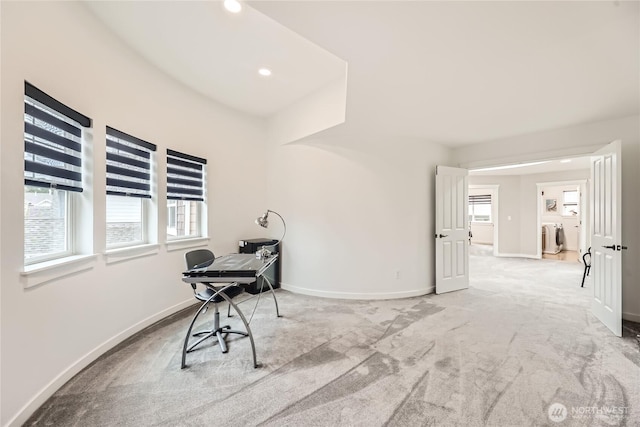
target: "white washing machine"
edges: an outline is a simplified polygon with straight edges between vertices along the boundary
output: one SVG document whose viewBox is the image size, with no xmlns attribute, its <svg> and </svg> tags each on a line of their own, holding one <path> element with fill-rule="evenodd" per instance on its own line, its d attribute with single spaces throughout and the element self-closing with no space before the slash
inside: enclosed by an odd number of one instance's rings
<svg viewBox="0 0 640 427">
<path fill-rule="evenodd" d="M 563 247 L 563 232 L 561 224 L 547 223 L 542 223 L 542 252 L 550 254 L 556 254 L 562 251 Z"/>
</svg>

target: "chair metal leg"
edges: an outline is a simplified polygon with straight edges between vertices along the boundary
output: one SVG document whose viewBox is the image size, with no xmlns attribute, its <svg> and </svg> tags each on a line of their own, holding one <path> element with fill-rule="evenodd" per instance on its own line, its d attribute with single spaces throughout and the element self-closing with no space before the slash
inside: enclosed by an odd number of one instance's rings
<svg viewBox="0 0 640 427">
<path fill-rule="evenodd" d="M 215 336 L 217 331 L 210 331 L 209 333 L 199 339 L 185 350 L 187 353 L 192 352 L 194 348 L 207 339 L 212 337 Z"/>
<path fill-rule="evenodd" d="M 231 333 L 239 334 L 245 336 L 249 336 L 246 332 L 234 330 L 231 330 L 229 325 L 220 326 L 220 313 L 217 304 L 215 304 L 214 321 L 214 325 L 213 330 L 196 332 L 192 336 L 206 335 L 187 348 L 187 353 L 190 352 L 201 343 L 207 339 L 216 336 L 219 343 L 222 353 L 226 353 L 229 351 L 225 340 L 227 335 Z"/>
<path fill-rule="evenodd" d="M 586 265 L 584 270 L 581 287 L 584 287 L 584 283 L 587 276 L 589 275 L 591 266 L 587 265 Z"/>
<path fill-rule="evenodd" d="M 222 353 L 227 353 L 228 351 L 228 349 L 226 343 L 225 338 L 220 330 L 217 330 L 216 333 L 217 339 L 219 344 L 221 348 Z"/>
</svg>

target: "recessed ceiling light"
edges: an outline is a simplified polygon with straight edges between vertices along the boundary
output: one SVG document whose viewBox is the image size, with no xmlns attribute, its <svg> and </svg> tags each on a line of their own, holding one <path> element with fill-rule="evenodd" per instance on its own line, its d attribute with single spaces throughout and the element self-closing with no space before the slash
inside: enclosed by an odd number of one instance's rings
<svg viewBox="0 0 640 427">
<path fill-rule="evenodd" d="M 270 69 L 266 68 L 263 67 L 258 70 L 258 72 L 261 76 L 265 76 L 266 77 L 271 76 L 272 72 Z"/>
<path fill-rule="evenodd" d="M 571 162 L 571 159 L 564 159 L 560 160 L 560 163 L 567 163 Z"/>
<path fill-rule="evenodd" d="M 226 10 L 232 13 L 238 13 L 242 10 L 242 6 L 240 2 L 237 0 L 224 0 L 224 6 Z"/>
</svg>

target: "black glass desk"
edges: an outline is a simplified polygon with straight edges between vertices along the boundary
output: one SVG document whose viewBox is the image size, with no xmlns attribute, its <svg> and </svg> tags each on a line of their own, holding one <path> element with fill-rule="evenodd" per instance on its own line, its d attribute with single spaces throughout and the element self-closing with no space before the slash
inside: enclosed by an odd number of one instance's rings
<svg viewBox="0 0 640 427">
<path fill-rule="evenodd" d="M 201 283 L 215 292 L 208 300 L 204 302 L 194 316 L 188 329 L 184 343 L 181 368 L 186 368 L 186 355 L 191 332 L 197 318 L 215 297 L 219 296 L 226 300 L 229 304 L 237 312 L 245 326 L 251 344 L 254 364 L 254 368 L 258 368 L 254 341 L 249 324 L 244 315 L 233 301 L 223 291 L 234 286 L 245 286 L 255 282 L 258 278 L 262 277 L 269 287 L 274 300 L 277 316 L 280 317 L 276 296 L 271 283 L 264 275 L 267 270 L 278 258 L 278 254 L 273 254 L 266 258 L 257 258 L 255 254 L 231 254 L 216 258 L 212 264 L 206 267 L 193 269 L 183 272 L 183 281 L 187 283 Z M 214 284 L 226 284 L 226 286 L 218 286 Z"/>
</svg>

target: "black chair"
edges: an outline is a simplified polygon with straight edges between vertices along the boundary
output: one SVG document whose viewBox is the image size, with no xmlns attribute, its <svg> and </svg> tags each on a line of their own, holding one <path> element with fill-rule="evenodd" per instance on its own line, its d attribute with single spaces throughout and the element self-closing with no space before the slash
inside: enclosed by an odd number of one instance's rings
<svg viewBox="0 0 640 427">
<path fill-rule="evenodd" d="M 585 253 L 582 258 L 585 266 L 582 281 L 581 287 L 584 287 L 584 283 L 587 275 L 588 276 L 589 275 L 591 266 L 591 247 L 589 247 L 586 253 Z"/>
<path fill-rule="evenodd" d="M 197 285 L 193 282 L 191 285 L 194 291 L 194 295 L 197 300 L 204 302 L 208 301 L 214 305 L 214 324 L 212 330 L 206 330 L 194 333 L 193 336 L 203 336 L 185 350 L 189 353 L 198 345 L 210 337 L 216 337 L 223 353 L 228 351 L 225 339 L 227 334 L 233 333 L 248 336 L 249 334 L 243 331 L 231 330 L 229 325 L 220 326 L 220 316 L 217 304 L 226 300 L 219 293 L 224 292 L 225 296 L 231 299 L 244 292 L 240 287 L 221 284 L 215 287 L 209 284 L 202 291 L 198 292 Z M 185 253 L 185 260 L 187 269 L 202 268 L 206 267 L 212 264 L 215 258 L 214 253 L 207 249 L 199 249 Z"/>
</svg>

